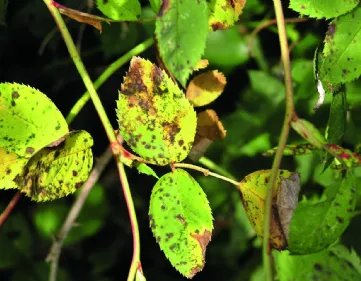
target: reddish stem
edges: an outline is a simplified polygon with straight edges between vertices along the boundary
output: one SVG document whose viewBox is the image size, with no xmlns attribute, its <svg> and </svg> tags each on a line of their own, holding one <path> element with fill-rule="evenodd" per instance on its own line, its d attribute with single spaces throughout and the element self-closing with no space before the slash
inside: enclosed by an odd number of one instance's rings
<svg viewBox="0 0 361 281">
<path fill-rule="evenodd" d="M 2 226 L 14 208 L 19 200 L 21 196 L 21 193 L 22 192 L 18 191 L 11 200 L 6 208 L 0 216 L 0 227 Z"/>
</svg>

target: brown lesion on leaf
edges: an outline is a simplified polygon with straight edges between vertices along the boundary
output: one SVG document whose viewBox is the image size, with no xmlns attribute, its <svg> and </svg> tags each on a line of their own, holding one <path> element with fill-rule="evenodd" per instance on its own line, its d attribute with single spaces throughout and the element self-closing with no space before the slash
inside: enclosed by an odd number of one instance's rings
<svg viewBox="0 0 361 281">
<path fill-rule="evenodd" d="M 179 123 L 177 119 L 177 118 L 171 122 L 166 121 L 162 123 L 163 128 L 166 136 L 169 140 L 171 144 L 173 144 L 175 140 L 176 135 L 181 131 L 181 128 L 179 127 Z"/>
<path fill-rule="evenodd" d="M 20 96 L 18 92 L 16 91 L 15 90 L 12 94 L 12 98 L 15 99 L 19 98 Z"/>
<path fill-rule="evenodd" d="M 184 217 L 182 216 L 184 215 L 178 214 L 175 218 L 180 221 L 183 225 L 187 225 L 187 223 Z"/>
<path fill-rule="evenodd" d="M 206 248 L 211 239 L 212 232 L 209 231 L 205 229 L 203 234 L 192 234 L 191 237 L 197 240 L 202 250 L 202 264 L 200 265 L 195 266 L 191 271 L 187 277 L 190 278 L 192 278 L 195 274 L 199 272 L 203 269 L 205 257 Z"/>
<path fill-rule="evenodd" d="M 168 91 L 166 87 L 161 88 L 162 83 L 164 80 L 164 74 L 162 70 L 155 65 L 152 66 L 151 76 L 153 83 L 153 94 L 157 95 L 161 95 L 167 92 Z"/>
<path fill-rule="evenodd" d="M 170 1 L 172 0 L 163 0 L 162 3 L 162 4 L 158 13 L 158 17 L 162 17 L 164 13 L 168 11 L 170 5 Z"/>
</svg>

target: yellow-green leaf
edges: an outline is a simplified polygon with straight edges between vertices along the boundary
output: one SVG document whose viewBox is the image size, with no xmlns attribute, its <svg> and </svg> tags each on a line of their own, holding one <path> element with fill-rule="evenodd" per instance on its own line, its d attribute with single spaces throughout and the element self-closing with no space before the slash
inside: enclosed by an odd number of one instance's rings
<svg viewBox="0 0 361 281">
<path fill-rule="evenodd" d="M 180 162 L 186 157 L 192 147 L 195 135 L 197 121 L 195 111 L 186 98 L 184 94 L 172 80 L 168 77 L 166 73 L 155 65 L 148 61 L 137 57 L 133 57 L 129 71 L 122 84 L 117 103 L 117 114 L 120 131 L 124 139 L 131 148 L 143 158 L 150 163 L 161 165 L 166 165 L 173 162 Z"/>
</svg>

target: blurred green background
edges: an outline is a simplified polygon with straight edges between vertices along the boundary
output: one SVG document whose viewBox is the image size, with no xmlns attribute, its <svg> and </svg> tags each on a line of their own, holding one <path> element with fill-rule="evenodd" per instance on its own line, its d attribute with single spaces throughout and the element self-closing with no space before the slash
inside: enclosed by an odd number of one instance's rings
<svg viewBox="0 0 361 281">
<path fill-rule="evenodd" d="M 218 69 L 226 74 L 228 83 L 222 96 L 207 107 L 216 110 L 227 132 L 227 139 L 213 144 L 205 155 L 239 179 L 256 170 L 271 168 L 272 159 L 263 157 L 261 153 L 277 145 L 284 114 L 284 94 L 283 77 L 276 26 L 272 25 L 262 31 L 254 38 L 252 46 L 253 56 L 249 53 L 248 40 L 251 32 L 264 21 L 274 18 L 272 1 L 248 0 L 238 25 L 228 30 L 209 33 L 204 57 L 210 61 L 209 69 Z M 50 97 L 65 116 L 85 89 L 51 17 L 43 2 L 38 0 L 14 0 L 9 2 L 6 15 L 0 10 L 0 35 L 0 82 L 15 82 L 27 84 L 39 89 Z M 61 256 L 58 280 L 92 280 L 101 281 L 126 280 L 132 253 L 132 237 L 128 215 L 115 164 L 111 162 L 92 191 L 74 227 L 67 238 Z M 264 280 L 261 264 L 261 243 L 250 226 L 241 204 L 237 190 L 230 185 L 217 179 L 203 176 L 199 173 L 192 173 L 204 189 L 210 202 L 215 220 L 215 230 L 207 251 L 205 268 L 193 280 Z M 42 281 L 48 279 L 49 265 L 44 261 L 54 237 L 59 230 L 77 194 L 66 198 L 46 203 L 35 203 L 24 197 L 20 201 L 0 231 L 0 281 Z M 331 96 L 326 96 L 325 104 L 316 112 L 312 110 L 318 98 L 313 72 L 313 56 L 316 48 L 322 41 L 328 25 L 325 21 L 310 20 L 296 24 L 286 24 L 291 47 L 292 67 L 296 108 L 299 116 L 313 122 L 323 133 L 326 127 Z M 154 22 L 138 23 L 104 24 L 102 34 L 89 26 L 84 26 L 72 20 L 66 21 L 76 43 L 81 44 L 81 55 L 93 81 L 103 72 L 108 65 L 136 45 L 154 34 Z M 148 207 L 151 190 L 155 182 L 154 178 L 141 175 L 135 170 L 127 169 L 140 227 L 142 264 L 147 280 L 184 280 L 165 258 L 150 231 L 148 219 Z M 322 193 L 323 187 L 334 181 L 331 169 L 322 174 L 321 154 L 307 156 L 285 157 L 281 167 L 301 173 L 303 195 L 316 196 Z M 352 149 L 361 141 L 357 127 L 361 118 L 361 84 L 358 80 L 347 86 L 347 99 L 349 108 L 347 130 L 343 146 Z M 95 157 L 100 156 L 108 145 L 106 136 L 93 105 L 89 102 L 71 125 L 71 129 L 84 129 L 91 133 L 95 142 L 93 149 Z M 119 88 L 128 65 L 124 65 L 98 91 L 115 129 L 116 127 L 115 103 Z M 361 242 L 358 238 L 361 222 L 360 216 L 356 216 L 342 238 L 343 242 L 361 254 Z M 16 191 L 0 191 L 0 212 L 4 209 Z M 83 11 L 87 10 L 87 1 L 67 1 L 60 3 Z M 144 16 L 151 18 L 155 16 L 147 1 L 142 1 Z M 151 48 L 140 56 L 156 61 L 155 49 Z M 299 16 L 287 8 L 288 2 L 284 0 L 285 18 L 294 18 Z M 301 142 L 300 138 L 292 131 L 288 142 Z M 170 168 L 155 168 L 158 175 L 164 174 Z M 100 14 L 94 7 L 91 13 Z"/>
</svg>

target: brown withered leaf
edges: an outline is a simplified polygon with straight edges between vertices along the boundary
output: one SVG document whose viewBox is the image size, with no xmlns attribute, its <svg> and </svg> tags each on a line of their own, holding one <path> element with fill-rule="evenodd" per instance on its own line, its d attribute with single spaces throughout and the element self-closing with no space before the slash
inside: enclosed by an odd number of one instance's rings
<svg viewBox="0 0 361 281">
<path fill-rule="evenodd" d="M 223 91 L 226 84 L 226 79 L 223 73 L 217 71 L 216 69 L 212 71 L 206 72 L 198 75 L 192 79 L 187 88 L 186 95 L 187 99 L 196 107 L 199 106 L 203 106 L 208 104 L 212 102 L 221 95 Z"/>
<path fill-rule="evenodd" d="M 106 18 L 100 17 L 69 8 L 59 4 L 56 5 L 56 6 L 61 14 L 63 14 L 79 22 L 83 23 L 88 24 L 99 30 L 101 33 L 102 29 L 102 22 L 107 22 L 108 24 L 113 21 L 113 20 Z"/>
<path fill-rule="evenodd" d="M 205 153 L 208 148 L 213 142 L 215 140 L 219 140 L 224 139 L 226 135 L 226 131 L 223 126 L 214 110 L 206 110 L 197 114 L 197 129 L 194 143 L 192 148 L 189 154 L 189 158 L 193 161 L 198 161 Z"/>
</svg>

